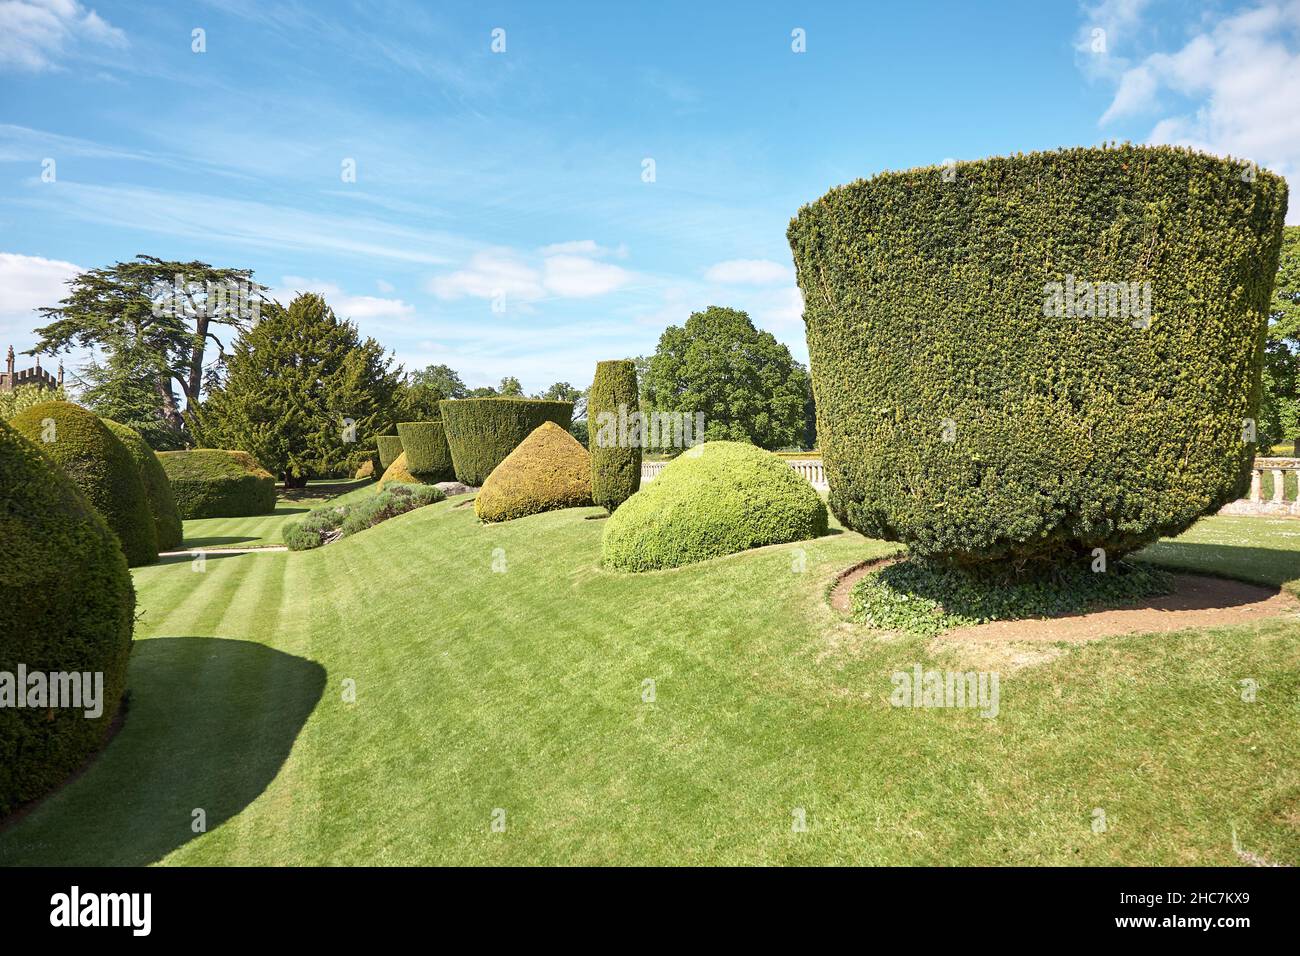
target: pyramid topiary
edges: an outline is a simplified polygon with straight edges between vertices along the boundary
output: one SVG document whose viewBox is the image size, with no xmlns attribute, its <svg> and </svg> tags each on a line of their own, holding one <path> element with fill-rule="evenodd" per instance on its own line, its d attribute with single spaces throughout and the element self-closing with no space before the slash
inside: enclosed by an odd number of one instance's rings
<svg viewBox="0 0 1300 956">
<path fill-rule="evenodd" d="M 475 511 L 481 520 L 491 522 L 504 521 L 546 511 L 591 505 L 591 459 L 586 449 L 564 428 L 548 420 L 536 428 L 494 469 L 475 498 Z"/>
<path fill-rule="evenodd" d="M 151 563 L 158 558 L 158 537 L 146 490 L 137 463 L 127 448 L 98 416 L 84 408 L 65 401 L 49 401 L 29 407 L 12 420 L 11 425 L 58 464 L 118 537 L 129 564 L 135 566 Z"/>
<path fill-rule="evenodd" d="M 101 714 L 87 718 L 85 708 L 17 707 L 11 699 L 0 710 L 0 816 L 56 788 L 100 746 L 118 711 L 125 684 L 132 634 L 135 599 L 130 573 L 116 535 L 63 470 L 17 431 L 0 421 L 0 540 L 5 546 L 0 561 L 0 673 L 17 675 L 20 664 L 29 672 L 102 673 Z M 0 685 L 0 700 L 17 689 Z"/>
<path fill-rule="evenodd" d="M 444 479 L 435 475 L 428 474 L 412 471 L 409 466 L 407 453 L 402 452 L 384 471 L 377 485 L 377 489 L 382 489 L 389 483 L 409 484 L 433 484 Z"/>
<path fill-rule="evenodd" d="M 183 527 L 169 480 L 155 452 L 137 430 L 105 418 L 105 423 L 130 452 L 139 470 L 154 521 L 160 551 L 169 551 L 179 547 L 183 539 Z"/>
<path fill-rule="evenodd" d="M 639 489 L 641 476 L 642 449 L 640 444 L 624 440 L 627 436 L 620 433 L 619 423 L 626 420 L 639 410 L 638 389 L 635 363 L 630 360 L 598 362 L 593 383 L 588 393 L 587 411 L 592 472 L 593 502 L 612 512 Z"/>
<path fill-rule="evenodd" d="M 439 404 L 457 480 L 471 486 L 481 486 L 494 469 L 529 435 L 545 421 L 552 421 L 566 430 L 572 421 L 573 402 L 508 397 L 475 399 L 443 400 Z"/>
<path fill-rule="evenodd" d="M 716 441 L 693 447 L 675 459 L 612 514 L 606 523 L 602 541 L 603 564 L 613 569 L 637 571 L 671 568 L 766 545 L 802 540 L 826 534 L 828 523 L 826 507 L 817 492 L 779 457 L 747 443 Z"/>
<path fill-rule="evenodd" d="M 401 423 L 397 426 L 402 448 L 407 458 L 407 466 L 412 472 L 431 477 L 435 481 L 451 480 L 454 476 L 454 468 L 442 421 Z"/>
<path fill-rule="evenodd" d="M 276 506 L 276 479 L 246 452 L 216 449 L 196 449 L 187 451 L 159 452 L 158 456 L 170 481 L 182 519 L 249 516 L 272 513 Z"/>
</svg>

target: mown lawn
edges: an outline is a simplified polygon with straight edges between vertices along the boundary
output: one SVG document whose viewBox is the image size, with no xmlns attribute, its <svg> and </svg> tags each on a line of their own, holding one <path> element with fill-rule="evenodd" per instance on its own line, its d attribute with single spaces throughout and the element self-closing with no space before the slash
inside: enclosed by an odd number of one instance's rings
<svg viewBox="0 0 1300 956">
<path fill-rule="evenodd" d="M 1241 864 L 1232 844 L 1277 862 L 1300 863 L 1300 623 L 1292 616 L 1230 628 L 1061 646 L 1055 659 L 1013 671 L 1011 661 L 935 654 L 925 639 L 880 640 L 832 613 L 824 597 L 835 572 L 894 547 L 846 532 L 652 575 L 614 575 L 598 568 L 599 510 L 568 510 L 485 528 L 456 500 L 420 510 L 314 552 L 207 556 L 202 573 L 180 558 L 135 571 L 141 616 L 132 664 L 130 713 L 119 735 L 87 773 L 0 835 L 0 864 L 658 864 L 687 863 L 1032 864 Z M 1183 542 L 1154 548 L 1149 557 L 1268 578 L 1300 578 L 1300 523 L 1235 518 L 1207 520 Z M 1001 669 L 999 714 L 988 720 L 973 710 L 893 708 L 890 675 L 917 665 Z M 1244 679 L 1258 682 L 1254 703 L 1241 699 Z M 193 833 L 194 810 L 206 813 L 206 832 Z M 791 826 L 802 809 L 806 832 Z"/>
<path fill-rule="evenodd" d="M 328 501 L 348 503 L 375 492 L 374 483 L 368 480 L 351 481 L 311 482 L 306 489 L 279 492 L 275 512 L 264 515 L 230 518 L 189 519 L 184 522 L 184 537 L 181 550 L 211 550 L 249 548 L 283 545 L 283 526 Z"/>
</svg>

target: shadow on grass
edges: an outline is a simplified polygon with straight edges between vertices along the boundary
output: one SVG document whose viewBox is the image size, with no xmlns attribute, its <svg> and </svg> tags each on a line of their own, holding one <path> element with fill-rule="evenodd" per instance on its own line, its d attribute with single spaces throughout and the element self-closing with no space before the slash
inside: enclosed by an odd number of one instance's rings
<svg viewBox="0 0 1300 956">
<path fill-rule="evenodd" d="M 199 835 L 192 830 L 196 809 L 205 812 L 208 833 L 242 811 L 270 785 L 323 692 L 327 673 L 319 664 L 251 642 L 212 638 L 152 638 L 135 644 L 128 677 L 129 709 L 122 729 L 85 773 L 0 833 L 0 865 L 138 866 L 155 862 Z"/>
<path fill-rule="evenodd" d="M 1136 560 L 1148 561 L 1173 570 L 1196 572 L 1276 587 L 1300 580 L 1300 550 L 1294 550 L 1165 540 L 1152 545 L 1132 556 Z"/>
</svg>

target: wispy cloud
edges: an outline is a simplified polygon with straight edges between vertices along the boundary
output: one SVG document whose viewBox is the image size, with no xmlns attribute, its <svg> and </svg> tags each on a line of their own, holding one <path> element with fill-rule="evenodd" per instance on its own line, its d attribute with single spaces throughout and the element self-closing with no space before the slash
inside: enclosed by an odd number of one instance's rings
<svg viewBox="0 0 1300 956">
<path fill-rule="evenodd" d="M 4 0 L 0 5 L 0 67 L 31 72 L 41 72 L 53 69 L 80 44 L 98 44 L 120 49 L 128 45 L 126 34 L 74 0 Z"/>
</svg>

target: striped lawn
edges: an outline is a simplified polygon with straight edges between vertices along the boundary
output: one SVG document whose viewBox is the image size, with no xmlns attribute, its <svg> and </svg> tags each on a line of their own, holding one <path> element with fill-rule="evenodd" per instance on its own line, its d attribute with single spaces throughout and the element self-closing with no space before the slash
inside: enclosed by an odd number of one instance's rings
<svg viewBox="0 0 1300 956">
<path fill-rule="evenodd" d="M 503 863 L 1238 864 L 1231 842 L 1273 861 L 1300 863 L 1300 625 L 1293 619 L 1047 649 L 1027 667 L 987 649 L 962 657 L 918 639 L 880 640 L 833 615 L 824 596 L 836 571 L 891 548 L 847 532 L 656 574 L 625 576 L 599 570 L 600 511 L 582 508 L 487 527 L 452 501 L 413 512 L 316 552 L 209 556 L 200 572 L 186 558 L 136 570 L 141 613 L 130 677 L 130 713 L 120 734 L 87 773 L 0 836 L 0 863 L 333 864 Z M 1001 701 L 996 720 L 970 710 L 891 708 L 891 674 L 917 665 L 1001 671 Z M 1236 525 L 1215 518 L 1193 534 L 1178 559 L 1215 564 L 1234 547 L 1247 551 L 1259 579 L 1300 560 L 1299 523 Z M 1241 679 L 1257 681 L 1258 699 L 1242 701 Z M 196 809 L 206 814 L 206 831 L 194 833 Z"/>
</svg>

